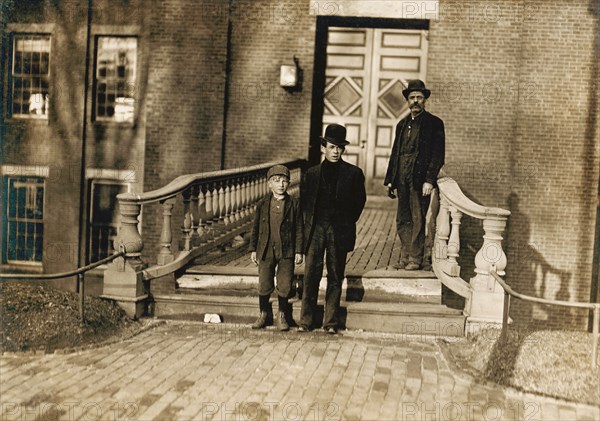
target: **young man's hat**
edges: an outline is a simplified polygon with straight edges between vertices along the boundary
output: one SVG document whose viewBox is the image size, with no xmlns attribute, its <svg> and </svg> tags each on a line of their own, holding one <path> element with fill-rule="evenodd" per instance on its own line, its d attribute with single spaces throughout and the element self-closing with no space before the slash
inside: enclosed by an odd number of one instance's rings
<svg viewBox="0 0 600 421">
<path fill-rule="evenodd" d="M 427 100 L 432 92 L 428 89 L 426 89 L 424 82 L 420 80 L 412 80 L 408 82 L 408 87 L 402 91 L 404 97 L 407 99 L 409 94 L 414 91 L 418 91 L 422 92 L 424 96 Z"/>
<path fill-rule="evenodd" d="M 290 172 L 288 168 L 286 166 L 278 164 L 270 168 L 267 173 L 267 180 L 276 175 L 285 176 L 289 179 L 290 177 Z"/>
<path fill-rule="evenodd" d="M 330 124 L 325 131 L 325 135 L 321 137 L 324 141 L 329 142 L 335 145 L 340 146 L 344 146 L 349 144 L 350 142 L 346 140 L 346 129 L 344 126 L 337 124 Z"/>
</svg>

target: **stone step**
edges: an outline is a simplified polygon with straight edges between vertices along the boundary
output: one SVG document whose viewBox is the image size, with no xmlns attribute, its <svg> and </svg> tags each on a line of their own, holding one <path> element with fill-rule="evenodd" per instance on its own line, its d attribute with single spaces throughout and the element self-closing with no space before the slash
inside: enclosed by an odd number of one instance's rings
<svg viewBox="0 0 600 421">
<path fill-rule="evenodd" d="M 441 304 L 415 303 L 354 302 L 342 300 L 340 312 L 340 324 L 346 329 L 396 333 L 409 335 L 446 336 L 464 336 L 465 318 L 460 310 L 451 309 Z M 219 314 L 222 322 L 233 323 L 252 323 L 258 315 L 258 298 L 254 297 L 180 293 L 167 295 L 155 295 L 150 311 L 158 318 L 193 320 L 204 320 L 206 314 Z M 301 303 L 297 300 L 289 300 L 293 308 L 293 320 L 299 320 Z M 322 321 L 323 299 L 320 299 L 316 319 Z M 271 299 L 272 309 L 277 310 L 276 299 Z"/>
<path fill-rule="evenodd" d="M 398 303 L 403 302 L 441 304 L 441 283 L 432 272 L 396 270 L 374 270 L 359 272 L 349 272 L 343 285 L 343 296 L 346 301 L 369 302 L 381 302 Z M 257 269 L 253 267 L 234 267 L 200 265 L 189 268 L 177 281 L 180 292 L 199 293 L 212 295 L 255 296 L 258 283 Z M 303 266 L 295 269 L 295 277 L 299 282 L 303 279 Z M 326 273 L 320 284 L 321 293 L 324 293 L 326 286 Z"/>
</svg>

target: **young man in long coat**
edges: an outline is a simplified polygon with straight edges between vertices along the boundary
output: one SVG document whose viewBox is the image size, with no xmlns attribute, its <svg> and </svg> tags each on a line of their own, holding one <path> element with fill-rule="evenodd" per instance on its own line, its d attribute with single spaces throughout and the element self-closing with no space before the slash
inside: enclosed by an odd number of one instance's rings
<svg viewBox="0 0 600 421">
<path fill-rule="evenodd" d="M 321 150 L 325 157 L 322 163 L 308 169 L 301 185 L 301 204 L 303 209 L 305 229 L 305 269 L 302 302 L 301 319 L 299 325 L 299 333 L 313 329 L 320 281 L 322 277 L 325 255 L 327 270 L 327 285 L 323 327 L 328 334 L 336 334 L 338 327 L 338 317 L 342 287 L 345 271 L 347 253 L 353 250 L 356 242 L 356 224 L 363 210 L 366 201 L 365 178 L 360 168 L 341 159 L 346 147 L 349 143 L 346 139 L 346 127 L 336 124 L 332 124 L 327 127 L 325 134 L 321 139 Z"/>
</svg>

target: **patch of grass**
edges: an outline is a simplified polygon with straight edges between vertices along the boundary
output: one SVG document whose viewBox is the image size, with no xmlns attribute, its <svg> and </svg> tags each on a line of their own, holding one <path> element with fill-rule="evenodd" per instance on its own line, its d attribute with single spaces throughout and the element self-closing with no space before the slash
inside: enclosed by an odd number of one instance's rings
<svg viewBox="0 0 600 421">
<path fill-rule="evenodd" d="M 506 340 L 501 340 L 499 329 L 485 329 L 466 340 L 450 345 L 450 349 L 457 363 L 477 377 L 526 391 L 589 404 L 600 404 L 600 367 L 591 368 L 592 337 L 591 333 L 580 331 L 568 331 L 546 330 L 533 331 L 511 327 Z"/>
<path fill-rule="evenodd" d="M 59 349 L 71 348 L 100 343 L 114 337 L 130 335 L 141 328 L 141 324 L 128 318 L 122 309 L 113 302 L 96 297 L 85 297 L 85 324 L 81 323 L 79 312 L 79 296 L 75 293 L 57 289 L 44 284 L 29 284 L 22 282 L 8 282 L 1 284 L 0 297 L 1 324 L 0 331 L 0 352 L 11 351 L 43 350 L 50 352 Z"/>
</svg>

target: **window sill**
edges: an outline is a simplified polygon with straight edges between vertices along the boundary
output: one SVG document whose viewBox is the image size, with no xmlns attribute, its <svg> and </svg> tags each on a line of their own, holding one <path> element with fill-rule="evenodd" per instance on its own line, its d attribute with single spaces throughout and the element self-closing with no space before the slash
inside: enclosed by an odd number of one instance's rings
<svg viewBox="0 0 600 421">
<path fill-rule="evenodd" d="M 4 274 L 43 274 L 44 270 L 41 263 L 34 262 L 30 263 L 25 262 L 21 263 L 9 263 L 0 265 L 0 268 Z"/>
<path fill-rule="evenodd" d="M 9 123 L 25 125 L 27 124 L 44 125 L 49 125 L 49 119 L 46 117 L 29 117 L 25 116 L 21 117 L 15 116 L 11 116 L 5 118 L 5 123 Z"/>
</svg>

